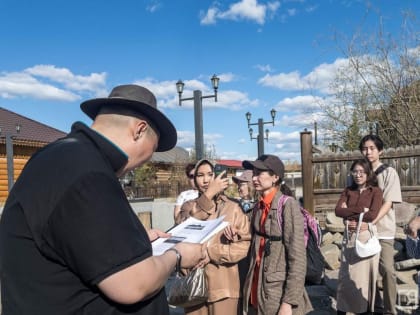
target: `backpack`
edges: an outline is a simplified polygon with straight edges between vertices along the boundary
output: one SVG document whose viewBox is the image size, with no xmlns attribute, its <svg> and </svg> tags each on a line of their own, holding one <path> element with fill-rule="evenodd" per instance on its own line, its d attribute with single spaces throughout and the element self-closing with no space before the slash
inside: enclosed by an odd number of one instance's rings
<svg viewBox="0 0 420 315">
<path fill-rule="evenodd" d="M 322 238 L 321 229 L 316 219 L 307 210 L 300 206 L 300 208 L 304 221 L 304 235 L 306 251 L 307 265 L 305 280 L 305 284 L 310 285 L 316 285 L 321 283 L 323 278 L 325 261 L 320 249 L 321 239 Z M 280 229 L 282 230 L 283 210 L 284 205 L 289 196 L 283 195 L 279 198 L 278 209 L 278 221 Z"/>
<path fill-rule="evenodd" d="M 374 171 L 375 175 L 377 175 L 381 173 L 387 168 L 388 168 L 388 165 L 387 164 L 383 164 L 381 165 Z"/>
</svg>

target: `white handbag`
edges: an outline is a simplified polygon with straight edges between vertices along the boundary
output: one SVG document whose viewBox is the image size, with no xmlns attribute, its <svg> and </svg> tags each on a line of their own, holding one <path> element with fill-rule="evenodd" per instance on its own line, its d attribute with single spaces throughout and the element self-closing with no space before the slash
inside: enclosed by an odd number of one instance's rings
<svg viewBox="0 0 420 315">
<path fill-rule="evenodd" d="M 372 256 L 380 252 L 381 250 L 381 246 L 379 240 L 374 234 L 372 230 L 372 224 L 368 222 L 368 229 L 370 233 L 371 236 L 368 241 L 364 243 L 358 240 L 359 235 L 360 231 L 360 228 L 364 214 L 365 213 L 361 213 L 359 217 L 359 221 L 358 223 L 356 235 L 355 246 L 356 253 L 360 258 L 364 258 Z"/>
</svg>

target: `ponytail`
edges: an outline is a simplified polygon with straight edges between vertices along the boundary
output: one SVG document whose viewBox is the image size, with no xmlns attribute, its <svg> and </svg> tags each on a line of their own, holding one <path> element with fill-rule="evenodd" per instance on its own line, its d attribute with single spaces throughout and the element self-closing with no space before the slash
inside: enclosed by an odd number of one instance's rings
<svg viewBox="0 0 420 315">
<path fill-rule="evenodd" d="M 284 180 L 280 182 L 280 191 L 285 195 L 289 196 L 294 197 L 294 195 L 292 191 L 286 184 Z"/>
</svg>

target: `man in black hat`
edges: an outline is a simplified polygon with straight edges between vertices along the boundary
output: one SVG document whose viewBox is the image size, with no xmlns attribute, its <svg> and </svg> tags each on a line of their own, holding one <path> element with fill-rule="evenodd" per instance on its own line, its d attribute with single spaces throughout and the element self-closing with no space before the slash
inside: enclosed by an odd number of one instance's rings
<svg viewBox="0 0 420 315">
<path fill-rule="evenodd" d="M 0 224 L 0 256 L 2 303 L 3 314 L 165 314 L 169 313 L 163 286 L 180 259 L 182 267 L 191 267 L 197 264 L 203 256 L 201 245 L 181 243 L 160 256 L 152 256 L 151 240 L 164 234 L 159 231 L 146 231 L 135 215 L 120 185 L 118 177 L 148 161 L 155 151 L 165 151 L 174 147 L 177 141 L 176 130 L 170 121 L 157 109 L 155 96 L 148 90 L 137 85 L 125 85 L 114 88 L 109 97 L 90 100 L 81 104 L 81 109 L 94 120 L 91 128 L 79 122 L 75 123 L 67 136 L 45 147 L 32 156 L 11 191 L 5 205 Z"/>
</svg>

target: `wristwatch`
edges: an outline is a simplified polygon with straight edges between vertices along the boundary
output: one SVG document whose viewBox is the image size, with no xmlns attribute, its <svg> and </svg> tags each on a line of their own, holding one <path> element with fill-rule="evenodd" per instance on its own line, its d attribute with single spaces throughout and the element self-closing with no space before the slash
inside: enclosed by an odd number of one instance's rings
<svg viewBox="0 0 420 315">
<path fill-rule="evenodd" d="M 175 270 L 176 272 L 180 272 L 181 268 L 181 261 L 182 257 L 178 250 L 175 248 L 173 247 L 167 250 L 166 251 L 166 252 L 171 251 L 175 252 L 176 256 L 176 261 Z"/>
</svg>

